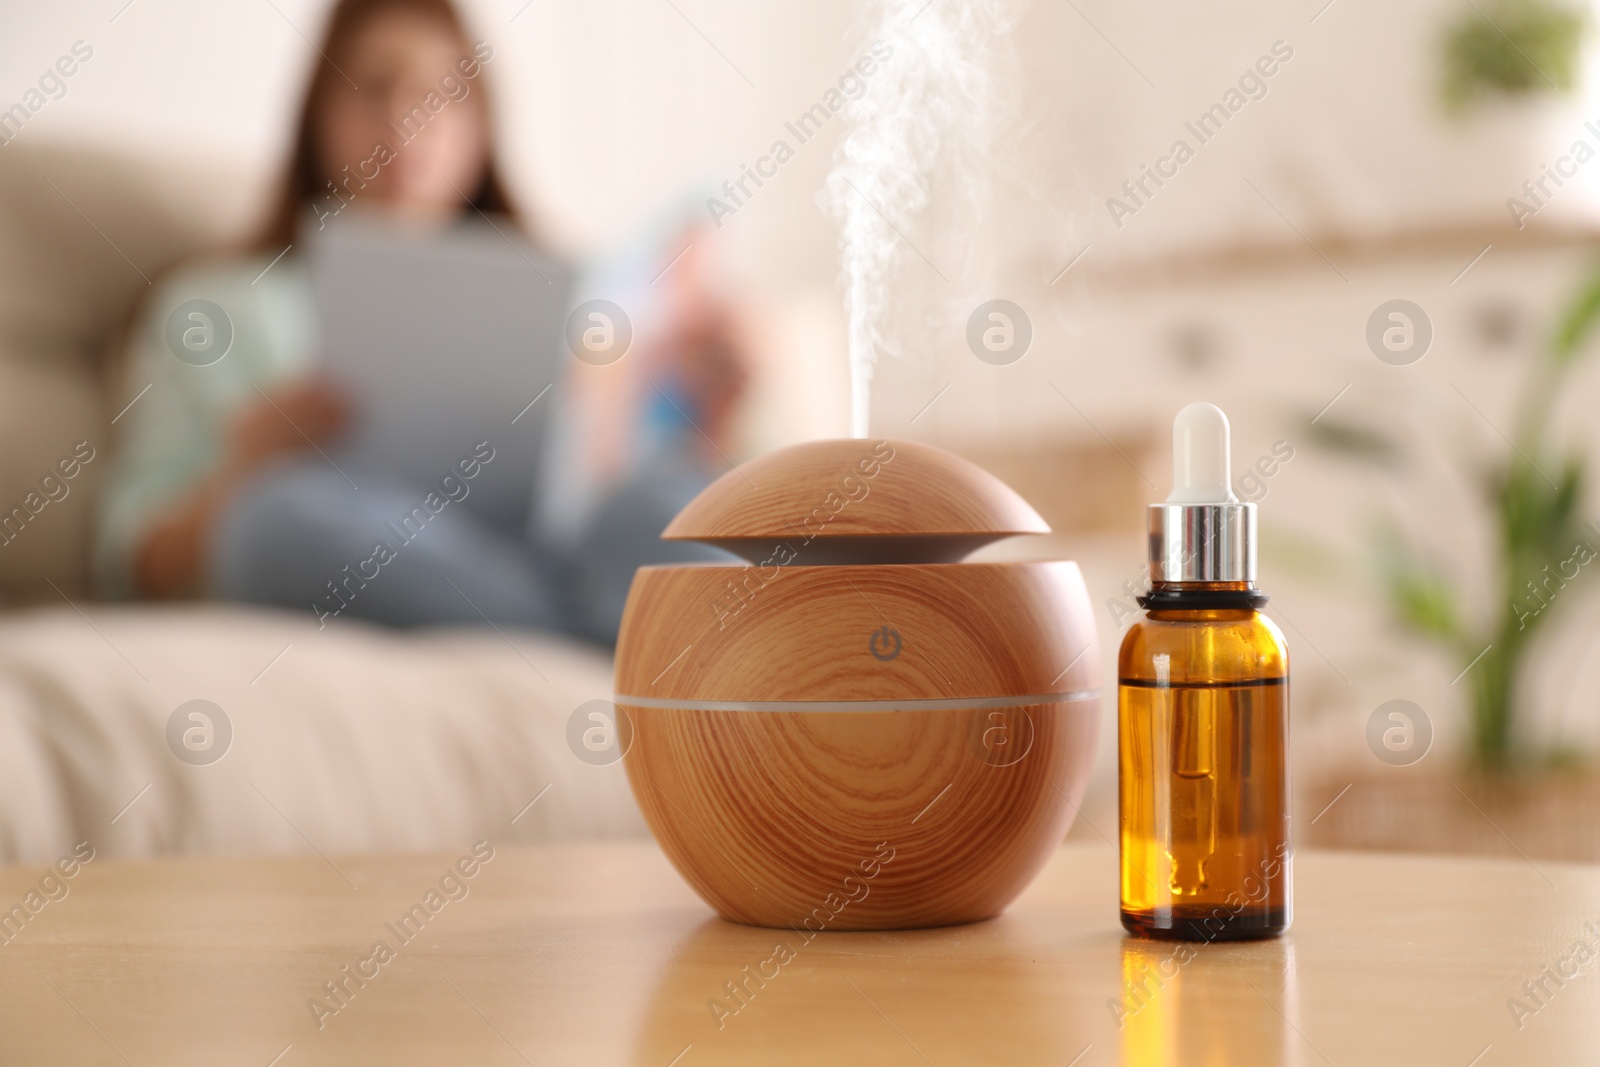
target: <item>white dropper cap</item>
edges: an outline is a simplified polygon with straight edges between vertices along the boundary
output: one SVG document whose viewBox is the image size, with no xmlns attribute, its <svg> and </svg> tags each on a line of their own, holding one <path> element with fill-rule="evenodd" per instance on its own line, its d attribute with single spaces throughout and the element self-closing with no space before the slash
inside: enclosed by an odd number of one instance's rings
<svg viewBox="0 0 1600 1067">
<path fill-rule="evenodd" d="M 1151 580 L 1168 583 L 1207 582 L 1254 582 L 1256 570 L 1255 533 L 1255 504 L 1239 502 L 1230 489 L 1229 424 L 1224 412 L 1210 403 L 1194 403 L 1180 410 L 1173 423 L 1173 489 L 1166 501 L 1149 506 L 1149 546 Z"/>
<path fill-rule="evenodd" d="M 1172 434 L 1172 467 L 1173 489 L 1165 501 L 1169 504 L 1230 504 L 1238 502 L 1230 487 L 1230 427 L 1225 413 L 1213 404 L 1197 402 L 1184 407 L 1174 419 Z"/>
</svg>

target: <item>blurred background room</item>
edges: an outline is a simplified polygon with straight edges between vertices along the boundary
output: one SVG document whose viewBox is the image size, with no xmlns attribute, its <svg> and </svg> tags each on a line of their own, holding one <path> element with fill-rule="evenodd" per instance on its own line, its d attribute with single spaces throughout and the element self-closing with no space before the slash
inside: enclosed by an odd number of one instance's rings
<svg viewBox="0 0 1600 1067">
<path fill-rule="evenodd" d="M 893 64 L 931 55 L 962 76 L 925 90 L 974 110 L 927 120 L 943 147 L 916 200 L 871 204 L 898 237 L 876 321 L 885 338 L 870 397 L 870 434 L 932 442 L 980 462 L 1018 489 L 1056 530 L 985 551 L 1079 560 L 1095 603 L 1106 679 L 1144 583 L 1144 505 L 1167 494 L 1167 426 L 1190 400 L 1219 403 L 1232 418 L 1235 492 L 1260 504 L 1266 609 L 1294 646 L 1295 831 L 1300 844 L 1600 860 L 1600 609 L 1586 565 L 1600 547 L 1592 316 L 1600 310 L 1600 68 L 1590 6 L 1578 0 L 1308 0 L 1178 6 L 1149 0 L 909 5 L 894 55 L 855 75 L 884 32 L 855 0 L 772 6 L 716 0 L 462 0 L 467 36 L 493 51 L 483 66 L 502 175 L 546 251 L 576 262 L 646 256 L 655 281 L 690 267 L 734 314 L 749 360 L 747 397 L 716 446 L 722 467 L 780 445 L 851 432 L 849 337 L 838 220 L 850 217 L 846 138 L 877 92 L 911 92 Z M 142 393 L 122 355 L 130 318 L 180 260 L 257 233 L 274 194 L 330 8 L 323 0 L 99 0 L 10 7 L 0 24 L 0 503 L 15 519 L 0 537 L 0 858 L 36 862 L 87 835 L 105 855 L 447 849 L 516 814 L 512 835 L 527 840 L 644 834 L 619 766 L 591 767 L 567 750 L 573 709 L 611 693 L 604 643 L 471 624 L 401 630 L 201 599 L 109 601 L 90 570 L 97 508 Z M 168 748 L 170 716 L 194 699 L 223 710 L 232 757 L 203 774 Z M 1094 782 L 1072 836 L 1114 844 L 1116 730 L 1107 696 Z M 983 343 L 993 300 L 1005 301 L 1006 343 Z"/>
</svg>

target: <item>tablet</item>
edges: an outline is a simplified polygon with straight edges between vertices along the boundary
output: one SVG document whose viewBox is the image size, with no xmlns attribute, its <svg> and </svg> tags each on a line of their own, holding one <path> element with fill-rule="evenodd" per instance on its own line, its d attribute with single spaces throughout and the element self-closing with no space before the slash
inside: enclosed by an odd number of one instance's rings
<svg viewBox="0 0 1600 1067">
<path fill-rule="evenodd" d="M 325 369 L 352 397 L 353 427 L 328 455 L 359 488 L 364 477 L 416 488 L 420 496 L 492 449 L 493 460 L 481 464 L 461 505 L 500 528 L 519 529 L 526 523 L 555 387 L 568 358 L 563 332 L 573 284 L 572 270 L 533 249 L 508 220 L 476 218 L 440 231 L 421 233 L 364 220 L 343 220 L 310 238 L 307 256 L 322 323 Z"/>
</svg>

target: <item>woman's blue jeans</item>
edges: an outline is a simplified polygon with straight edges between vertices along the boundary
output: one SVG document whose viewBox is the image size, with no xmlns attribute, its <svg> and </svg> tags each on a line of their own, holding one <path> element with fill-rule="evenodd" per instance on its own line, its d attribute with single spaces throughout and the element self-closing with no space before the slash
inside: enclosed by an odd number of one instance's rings
<svg viewBox="0 0 1600 1067">
<path fill-rule="evenodd" d="M 354 617 L 400 627 L 456 623 L 485 623 L 553 631 L 607 644 L 614 643 L 635 568 L 649 564 L 733 558 L 706 546 L 658 540 L 664 526 L 706 483 L 702 475 L 675 468 L 648 469 L 612 492 L 570 547 L 547 546 L 528 534 L 494 528 L 458 502 L 448 502 L 435 513 L 423 503 L 430 489 L 362 477 L 359 490 L 328 464 L 317 461 L 282 465 L 267 470 L 245 486 L 219 516 L 207 566 L 211 591 L 224 599 L 302 609 L 327 622 L 340 617 Z"/>
</svg>

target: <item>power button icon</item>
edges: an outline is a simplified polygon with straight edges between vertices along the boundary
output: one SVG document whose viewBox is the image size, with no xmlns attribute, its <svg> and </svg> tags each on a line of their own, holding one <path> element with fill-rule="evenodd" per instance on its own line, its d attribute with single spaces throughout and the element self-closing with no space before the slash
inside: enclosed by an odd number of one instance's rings
<svg viewBox="0 0 1600 1067">
<path fill-rule="evenodd" d="M 901 637 L 897 630 L 890 626 L 886 625 L 873 632 L 869 644 L 870 651 L 875 658 L 881 661 L 891 661 L 898 657 L 902 646 Z"/>
</svg>

